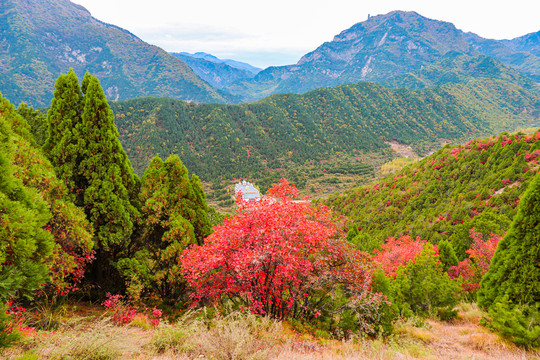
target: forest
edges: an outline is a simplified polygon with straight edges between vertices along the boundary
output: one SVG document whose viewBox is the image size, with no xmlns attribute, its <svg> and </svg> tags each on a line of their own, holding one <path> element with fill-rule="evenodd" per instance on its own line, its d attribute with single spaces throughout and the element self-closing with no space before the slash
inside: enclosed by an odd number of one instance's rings
<svg viewBox="0 0 540 360">
<path fill-rule="evenodd" d="M 364 346 L 366 340 L 390 350 L 394 340 L 403 346 L 403 323 L 420 340 L 416 329 L 434 319 L 443 323 L 464 321 L 459 309 L 476 307 L 487 335 L 499 337 L 514 354 L 533 354 L 540 344 L 539 269 L 540 132 L 503 134 L 444 148 L 379 180 L 318 202 L 300 198 L 296 184 L 282 177 L 269 186 L 260 202 L 246 203 L 238 195 L 234 212 L 225 217 L 208 205 L 200 177 L 238 176 L 241 166 L 267 164 L 270 169 L 279 167 L 280 156 L 296 164 L 320 160 L 334 151 L 355 154 L 384 149 L 378 139 L 392 139 L 409 145 L 439 134 L 438 140 L 473 136 L 503 125 L 503 117 L 532 105 L 518 90 L 506 104 L 494 110 L 501 122 L 490 122 L 484 112 L 457 101 L 480 87 L 442 87 L 423 91 L 393 90 L 367 83 L 320 90 L 300 96 L 276 95 L 258 103 L 235 106 L 196 104 L 149 98 L 113 104 L 118 125 L 98 79 L 87 72 L 81 82 L 72 70 L 56 79 L 54 97 L 45 117 L 23 104 L 17 108 L 0 96 L 0 351 L 13 359 L 111 359 L 126 355 L 117 344 L 93 334 L 109 334 L 107 329 L 147 338 L 146 354 L 224 359 L 272 358 L 272 351 L 308 351 L 308 347 L 339 343 Z M 374 170 L 360 161 L 330 165 L 325 172 L 365 174 Z M 186 133 L 182 126 L 200 128 L 200 137 L 191 139 L 175 151 L 167 141 Z M 175 119 L 176 132 L 162 138 L 164 148 L 148 147 L 170 129 L 159 122 L 166 118 Z M 134 151 L 139 154 L 136 172 L 129 155 Z M 71 312 L 81 314 L 78 320 L 65 314 Z M 171 112 L 167 117 L 156 116 L 161 111 Z M 368 99 L 380 99 L 377 106 Z"/>
<path fill-rule="evenodd" d="M 237 105 L 209 104 L 196 104 L 165 98 L 142 98 L 111 103 L 122 143 L 136 171 L 140 176 L 156 153 L 166 157 L 173 153 L 178 154 L 187 167 L 216 190 L 231 185 L 231 179 L 246 177 L 258 183 L 264 191 L 281 177 L 293 179 L 301 189 L 309 178 L 309 172 L 320 172 L 327 167 L 326 160 L 349 163 L 352 169 L 358 167 L 379 166 L 393 156 L 385 140 L 413 146 L 421 155 L 437 150 L 442 143 L 462 141 L 524 126 L 533 121 L 533 113 L 538 106 L 537 90 L 496 78 L 487 78 L 462 84 L 454 84 L 414 91 L 403 89 L 392 90 L 376 84 L 365 82 L 315 90 L 302 95 L 290 94 L 277 94 L 253 103 Z"/>
</svg>

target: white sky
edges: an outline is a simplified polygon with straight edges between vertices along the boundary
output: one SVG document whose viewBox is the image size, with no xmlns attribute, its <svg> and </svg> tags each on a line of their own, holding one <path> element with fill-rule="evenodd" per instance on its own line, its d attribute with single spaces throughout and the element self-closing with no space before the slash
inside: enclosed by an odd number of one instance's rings
<svg viewBox="0 0 540 360">
<path fill-rule="evenodd" d="M 540 0 L 331 0 L 275 0 L 269 1 L 243 0 L 72 0 L 88 9 L 95 18 L 128 30 L 145 41 L 172 52 L 207 52 L 219 57 L 243 61 L 262 68 L 273 65 L 295 64 L 303 54 L 313 50 L 325 41 L 331 41 L 335 35 L 357 23 L 366 20 L 368 14 L 375 15 L 382 14 L 395 10 L 415 11 L 428 18 L 452 22 L 459 29 L 473 32 L 485 38 L 500 39 L 509 39 L 540 30 Z"/>
</svg>

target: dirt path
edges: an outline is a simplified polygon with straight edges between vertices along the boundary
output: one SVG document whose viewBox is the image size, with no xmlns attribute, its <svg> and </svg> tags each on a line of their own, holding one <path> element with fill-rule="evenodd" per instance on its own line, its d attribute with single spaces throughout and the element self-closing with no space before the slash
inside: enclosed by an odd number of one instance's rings
<svg viewBox="0 0 540 360">
<path fill-rule="evenodd" d="M 392 142 L 385 141 L 385 143 L 389 145 L 393 151 L 397 152 L 399 154 L 403 157 L 408 158 L 417 158 L 419 157 L 417 153 L 413 150 L 411 146 L 400 144 L 395 141 L 390 141 Z"/>
</svg>

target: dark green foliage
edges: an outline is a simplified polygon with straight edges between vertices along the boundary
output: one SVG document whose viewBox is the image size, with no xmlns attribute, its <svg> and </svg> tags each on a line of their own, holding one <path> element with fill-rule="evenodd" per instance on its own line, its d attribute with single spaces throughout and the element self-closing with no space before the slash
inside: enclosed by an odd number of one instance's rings
<svg viewBox="0 0 540 360">
<path fill-rule="evenodd" d="M 84 208 L 89 220 L 93 225 L 97 242 L 99 249 L 112 255 L 112 260 L 126 255 L 126 249 L 129 244 L 134 225 L 138 212 L 132 203 L 135 194 L 138 190 L 138 183 L 130 163 L 118 139 L 118 132 L 114 123 L 114 116 L 109 107 L 102 89 L 97 78 L 87 74 L 89 80 L 84 97 L 84 109 L 82 113 L 79 133 L 80 162 L 76 166 L 82 179 L 82 188 L 84 192 Z"/>
<path fill-rule="evenodd" d="M 48 281 L 48 271 L 45 261 L 52 251 L 54 242 L 52 234 L 43 229 L 51 217 L 47 205 L 36 191 L 24 187 L 21 181 L 14 176 L 15 169 L 12 165 L 16 151 L 11 145 L 17 136 L 12 130 L 14 123 L 13 118 L 17 116 L 15 109 L 9 102 L 0 96 L 0 302 L 4 302 L 8 298 L 15 295 L 31 297 L 36 289 Z M 24 123 L 22 117 L 16 120 Z"/>
<path fill-rule="evenodd" d="M 444 271 L 432 246 L 428 244 L 424 247 L 419 255 L 405 266 L 398 269 L 396 278 L 392 283 L 393 296 L 398 306 L 403 314 L 407 314 L 409 310 L 419 314 L 429 314 L 438 311 L 439 309 L 450 310 L 458 303 L 460 290 L 460 285 L 458 281 L 449 278 L 448 274 Z"/>
<path fill-rule="evenodd" d="M 33 135 L 30 131 L 30 127 L 19 113 L 23 110 L 26 115 L 35 116 L 35 112 L 31 109 L 22 105 L 15 111 L 14 107 L 6 101 L 1 101 L 0 110 L 13 131 L 10 136 L 13 151 L 10 157 L 12 175 L 21 182 L 25 189 L 32 192 L 35 197 L 34 201 L 37 205 L 43 202 L 50 213 L 50 217 L 45 227 L 48 234 L 53 236 L 54 242 L 51 256 L 42 256 L 41 261 L 45 263 L 50 273 L 39 293 L 55 296 L 70 290 L 80 282 L 85 266 L 91 259 L 91 252 L 93 245 L 90 225 L 86 219 L 84 212 L 69 201 L 68 191 L 62 181 L 57 178 L 53 167 L 47 159 L 41 149 L 36 146 Z M 46 118 L 40 114 L 41 122 Z"/>
<path fill-rule="evenodd" d="M 488 326 L 513 342 L 519 345 L 530 348 L 536 348 L 540 347 L 540 311 L 538 303 L 529 305 L 516 305 L 509 303 L 507 297 L 503 297 L 500 301 L 494 304 L 489 310 L 489 316 L 492 320 L 488 322 Z"/>
<path fill-rule="evenodd" d="M 87 73 L 83 81 L 82 92 L 74 72 L 70 71 L 67 75 L 61 75 L 57 81 L 55 95 L 48 113 L 49 135 L 44 147 L 59 177 L 64 180 L 77 206 L 83 209 L 93 228 L 96 247 L 96 258 L 90 275 L 104 287 L 114 286 L 116 270 L 112 268 L 112 262 L 129 255 L 129 248 L 138 215 L 136 196 L 139 188 L 139 180 L 134 174 L 130 163 L 118 139 L 118 132 L 114 123 L 114 116 L 109 107 L 102 89 L 97 78 Z"/>
<path fill-rule="evenodd" d="M 81 143 L 83 136 L 81 132 L 81 117 L 83 106 L 83 98 L 77 77 L 71 68 L 68 73 L 60 75 L 56 82 L 55 87 L 54 96 L 47 114 L 48 134 L 43 147 L 49 159 L 54 166 L 58 177 L 64 182 L 77 206 L 83 206 L 83 194 L 85 185 L 79 173 L 78 166 L 80 162 Z"/>
<path fill-rule="evenodd" d="M 494 255 L 488 272 L 484 276 L 481 282 L 481 286 L 477 296 L 479 305 L 485 308 L 489 308 L 506 296 L 509 302 L 513 304 L 527 304 L 532 305 L 540 301 L 540 180 L 540 176 L 537 175 L 530 184 L 520 200 L 517 213 L 508 232 L 500 242 Z"/>
<path fill-rule="evenodd" d="M 40 111 L 36 110 L 31 106 L 29 106 L 23 102 L 18 105 L 17 111 L 26 121 L 30 126 L 30 130 L 37 145 L 42 147 L 47 138 L 48 134 L 48 123 L 45 114 Z"/>
<path fill-rule="evenodd" d="M 255 103 L 238 105 L 196 104 L 162 98 L 145 98 L 112 103 L 121 140 L 138 173 L 142 174 L 156 152 L 166 156 L 177 154 L 188 168 L 199 175 L 204 182 L 216 182 L 236 178 L 248 178 L 260 185 L 263 192 L 282 177 L 287 177 L 300 187 L 310 176 L 323 175 L 323 169 L 328 173 L 354 174 L 368 178 L 373 175 L 373 162 L 369 163 L 368 153 L 379 158 L 391 158 L 391 150 L 383 141 L 393 141 L 412 145 L 422 153 L 435 149 L 441 141 L 476 136 L 512 126 L 530 118 L 522 109 L 533 109 L 536 96 L 533 92 L 500 80 L 487 80 L 464 85 L 455 85 L 416 91 L 402 89 L 394 90 L 366 82 L 316 90 L 302 95 L 285 94 L 272 96 Z"/>
<path fill-rule="evenodd" d="M 179 256 L 187 246 L 194 244 L 202 245 L 204 239 L 212 230 L 207 216 L 208 208 L 200 182 L 195 175 L 188 177 L 188 171 L 177 156 L 173 155 L 164 162 L 158 157 L 154 158 L 142 178 L 139 199 L 142 204 L 141 215 L 141 232 L 140 237 L 134 247 L 135 252 L 133 257 L 120 260 L 118 265 L 129 286 L 128 291 L 132 297 L 137 298 L 142 297 L 157 299 L 174 304 L 184 295 L 185 284 L 180 274 Z"/>
<path fill-rule="evenodd" d="M 471 244 L 470 230 L 474 227 L 488 238 L 492 232 L 501 236 L 506 232 L 516 210 L 518 199 L 538 170 L 536 163 L 540 156 L 540 132 L 527 135 L 502 135 L 498 137 L 476 140 L 457 147 L 446 147 L 416 163 L 385 177 L 373 184 L 353 189 L 329 198 L 326 203 L 355 222 L 350 226 L 356 228 L 358 240 L 350 240 L 357 244 L 366 242 L 381 243 L 388 238 L 408 234 L 413 237 L 419 236 L 435 244 L 445 240 L 451 243 L 459 260 L 465 259 Z"/>
<path fill-rule="evenodd" d="M 452 266 L 458 266 L 458 259 L 453 248 L 452 244 L 445 240 L 438 242 L 439 256 L 442 265 L 445 272 Z"/>
</svg>

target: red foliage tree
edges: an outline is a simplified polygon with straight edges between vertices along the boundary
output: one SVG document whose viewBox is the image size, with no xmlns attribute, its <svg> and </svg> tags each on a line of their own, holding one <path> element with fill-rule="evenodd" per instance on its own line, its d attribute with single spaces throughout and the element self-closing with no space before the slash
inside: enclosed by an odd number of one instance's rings
<svg viewBox="0 0 540 360">
<path fill-rule="evenodd" d="M 237 215 L 226 218 L 205 241 L 204 246 L 192 246 L 181 255 L 182 271 L 185 278 L 194 289 L 193 297 L 195 303 L 207 300 L 217 301 L 227 298 L 250 309 L 254 313 L 278 318 L 291 317 L 299 318 L 316 317 L 329 310 L 329 301 L 338 285 L 341 294 L 354 299 L 355 306 L 367 306 L 381 300 L 380 296 L 369 293 L 372 270 L 371 262 L 368 254 L 354 250 L 344 239 L 344 234 L 339 226 L 332 220 L 332 212 L 323 206 L 312 206 L 308 201 L 294 202 L 290 198 L 297 193 L 296 188 L 284 179 L 268 191 L 269 196 L 255 203 L 239 202 Z"/>
<path fill-rule="evenodd" d="M 374 250 L 375 256 L 374 260 L 383 271 L 387 277 L 395 278 L 399 267 L 402 266 L 406 266 L 409 261 L 414 260 L 416 256 L 420 253 L 423 247 L 429 243 L 425 240 L 421 240 L 419 236 L 415 239 L 408 235 L 404 235 L 397 239 L 393 237 L 388 238 L 383 245 L 381 245 L 382 250 Z M 438 248 L 433 244 L 436 256 L 438 253 Z"/>
<path fill-rule="evenodd" d="M 485 241 L 483 239 L 483 234 L 472 228 L 470 231 L 470 236 L 473 241 L 470 249 L 466 251 L 469 255 L 469 257 L 462 261 L 456 266 L 450 267 L 448 271 L 449 276 L 452 278 L 463 277 L 462 288 L 466 291 L 470 293 L 476 292 L 480 287 L 479 283 L 485 273 L 489 270 L 489 266 L 498 244 L 502 237 L 502 236 L 491 233 L 490 238 Z"/>
</svg>

